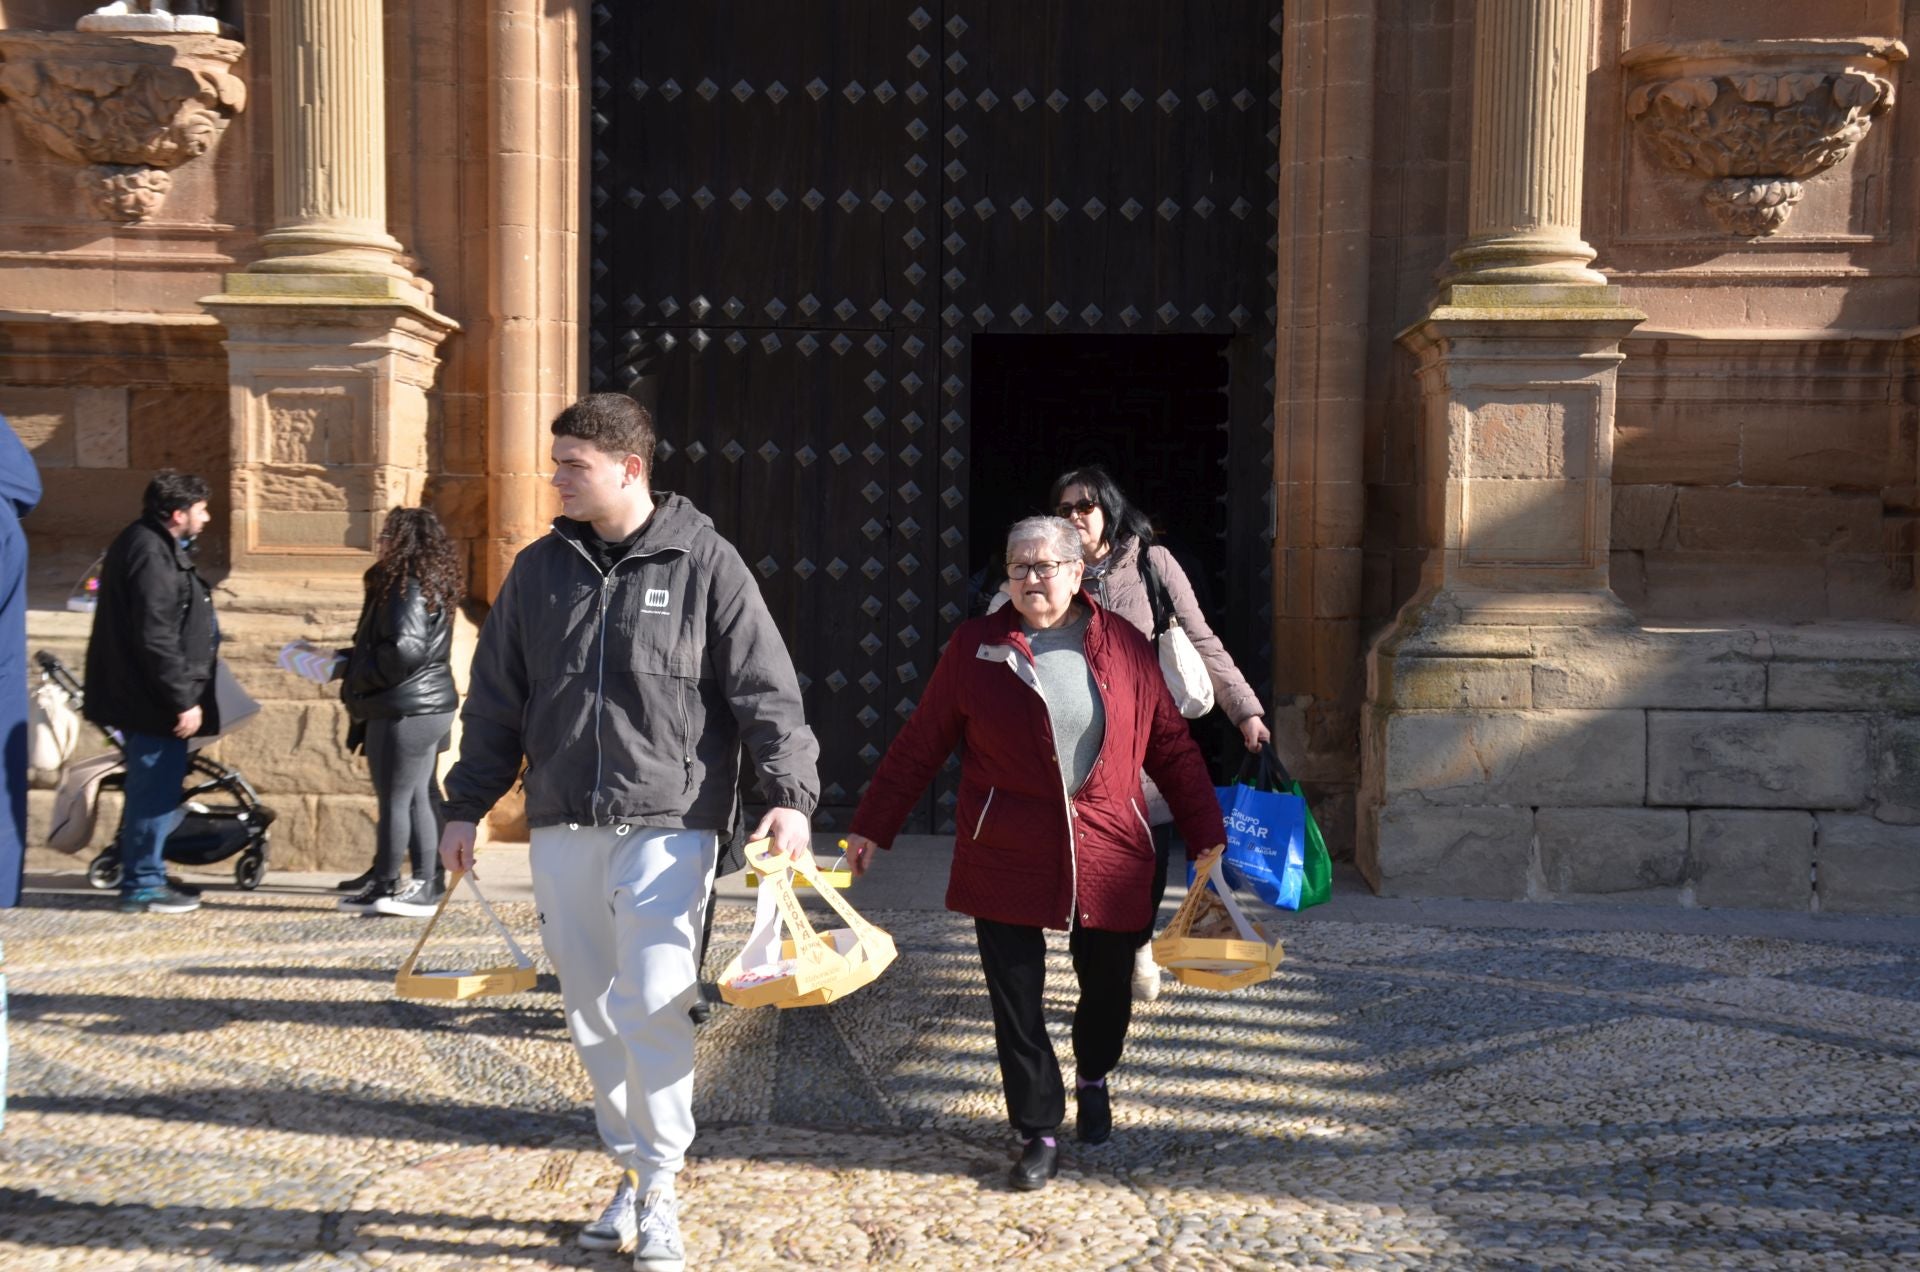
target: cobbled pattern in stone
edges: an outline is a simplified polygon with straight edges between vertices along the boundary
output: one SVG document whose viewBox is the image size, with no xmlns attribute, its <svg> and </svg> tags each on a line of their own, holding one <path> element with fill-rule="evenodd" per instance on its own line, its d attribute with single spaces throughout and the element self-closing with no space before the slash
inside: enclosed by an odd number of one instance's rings
<svg viewBox="0 0 1920 1272">
<path fill-rule="evenodd" d="M 1293 924 L 1278 977 L 1231 995 L 1174 986 L 1137 1012 L 1126 1061 L 1114 1077 L 1113 1142 L 1084 1151 L 1066 1135 L 1060 1179 L 1036 1195 L 1005 1186 L 1012 1154 L 969 921 L 948 914 L 870 914 L 897 938 L 900 959 L 876 984 L 827 1009 L 717 1011 L 700 1036 L 697 1143 L 680 1191 L 691 1267 L 1136 1269 L 1912 1269 L 1920 1258 L 1920 949 L 1702 936 L 1485 930 L 1362 923 Z M 99 900 L 43 896 L 5 918 L 13 1046 L 10 1107 L 0 1145 L 0 1268 L 21 1269 L 624 1267 L 571 1243 L 613 1187 L 549 976 L 529 995 L 450 1006 L 396 1000 L 390 980 L 415 925 L 340 915 L 321 897 L 218 893 L 190 917 L 120 916 Z M 482 918 L 456 906 L 432 955 L 499 961 Z M 1063 1056 L 1072 977 L 1058 938 L 1049 964 L 1051 1022 Z M 744 936 L 751 913 L 734 905 L 717 922 L 709 974 Z M 518 931 L 532 931 L 531 906 L 499 907 Z"/>
</svg>

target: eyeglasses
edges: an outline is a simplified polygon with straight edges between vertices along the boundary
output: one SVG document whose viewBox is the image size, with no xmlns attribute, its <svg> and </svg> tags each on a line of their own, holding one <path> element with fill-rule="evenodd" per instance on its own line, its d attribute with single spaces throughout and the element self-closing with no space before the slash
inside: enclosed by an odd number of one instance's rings
<svg viewBox="0 0 1920 1272">
<path fill-rule="evenodd" d="M 1056 509 L 1056 515 L 1062 518 L 1067 518 L 1075 514 L 1085 516 L 1101 506 L 1096 501 L 1089 499 L 1082 499 L 1076 502 L 1061 502 Z"/>
<path fill-rule="evenodd" d="M 1067 562 L 1055 561 L 1036 561 L 1031 563 L 1017 562 L 1009 562 L 1006 567 L 1008 578 L 1017 581 L 1028 579 L 1029 575 L 1040 580 L 1052 579 Z"/>
</svg>

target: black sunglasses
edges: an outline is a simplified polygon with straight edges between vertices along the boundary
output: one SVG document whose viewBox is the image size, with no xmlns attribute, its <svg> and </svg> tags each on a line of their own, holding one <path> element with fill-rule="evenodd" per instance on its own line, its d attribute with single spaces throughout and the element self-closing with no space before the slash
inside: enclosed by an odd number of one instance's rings
<svg viewBox="0 0 1920 1272">
<path fill-rule="evenodd" d="M 1083 516 L 1087 515 L 1100 506 L 1097 501 L 1089 499 L 1082 499 L 1076 502 L 1061 502 L 1056 509 L 1056 515 L 1062 518 L 1066 518 L 1076 513 Z"/>
</svg>

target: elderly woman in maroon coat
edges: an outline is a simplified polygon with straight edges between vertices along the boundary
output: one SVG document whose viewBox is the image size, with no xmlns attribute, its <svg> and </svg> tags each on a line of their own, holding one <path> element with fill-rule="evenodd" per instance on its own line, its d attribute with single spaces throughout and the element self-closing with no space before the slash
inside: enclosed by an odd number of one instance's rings
<svg viewBox="0 0 1920 1272">
<path fill-rule="evenodd" d="M 1131 1015 L 1133 953 L 1152 935 L 1155 858 L 1141 780 L 1143 768 L 1167 797 L 1190 853 L 1225 842 L 1222 821 L 1208 773 L 1162 678 L 1156 655 L 1145 637 L 1082 593 L 1081 541 L 1073 526 L 1057 517 L 1033 517 L 1013 525 L 1006 548 L 1011 605 L 957 628 L 917 708 L 878 767 L 846 841 L 854 873 L 865 873 L 875 847 L 889 847 L 918 796 L 956 745 L 964 745 L 948 908 L 973 917 L 994 1017 L 996 1043 L 1010 1119 L 1027 1144 L 1010 1177 L 1018 1189 L 1039 1189 L 1057 1172 L 1056 1132 L 1064 1117 L 1065 1089 L 1043 1019 L 1045 928 L 1066 929 L 1080 993 L 1071 1031 L 1077 1071 L 1077 1135 L 1083 1143 L 1102 1144 L 1112 1131 L 1107 1078 L 1119 1061 Z"/>
</svg>

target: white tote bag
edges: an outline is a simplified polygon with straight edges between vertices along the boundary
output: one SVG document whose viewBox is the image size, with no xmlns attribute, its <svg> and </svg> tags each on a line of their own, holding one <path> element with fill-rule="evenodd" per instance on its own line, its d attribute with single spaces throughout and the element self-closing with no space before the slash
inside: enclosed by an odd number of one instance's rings
<svg viewBox="0 0 1920 1272">
<path fill-rule="evenodd" d="M 1197 720 L 1209 713 L 1215 705 L 1214 689 L 1204 661 L 1177 618 L 1169 595 L 1146 549 L 1140 556 L 1140 570 L 1154 616 L 1156 649 L 1163 676 L 1182 717 Z"/>
<path fill-rule="evenodd" d="M 1159 661 L 1164 678 L 1182 716 L 1189 719 L 1198 719 L 1208 714 L 1215 705 L 1214 690 L 1204 662 L 1177 619 L 1172 619 L 1156 640 Z"/>
</svg>

